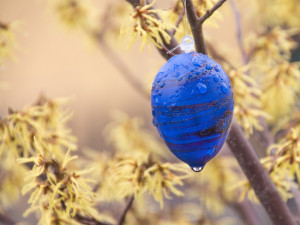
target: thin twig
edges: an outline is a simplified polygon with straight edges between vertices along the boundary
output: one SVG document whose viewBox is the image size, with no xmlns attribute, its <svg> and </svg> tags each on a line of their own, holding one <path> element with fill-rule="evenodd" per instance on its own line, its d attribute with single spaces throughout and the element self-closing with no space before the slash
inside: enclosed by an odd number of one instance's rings
<svg viewBox="0 0 300 225">
<path fill-rule="evenodd" d="M 211 9 L 207 10 L 205 14 L 199 18 L 197 22 L 200 24 L 203 24 L 205 20 L 206 20 L 220 7 L 224 4 L 226 0 L 219 0 Z"/>
<path fill-rule="evenodd" d="M 127 213 L 131 207 L 133 203 L 134 199 L 134 195 L 132 195 L 128 200 L 128 201 L 121 215 L 118 223 L 116 224 L 119 225 L 123 225 L 123 224 L 125 220 L 125 216 L 126 218 Z"/>
<path fill-rule="evenodd" d="M 114 65 L 120 72 L 127 82 L 137 91 L 144 97 L 147 99 L 150 97 L 148 93 L 143 89 L 142 85 L 134 76 L 126 64 L 114 50 L 114 49 L 109 46 L 103 38 L 103 36 L 97 35 L 98 41 L 99 46 L 104 54 Z"/>
<path fill-rule="evenodd" d="M 125 0 L 130 3 L 133 7 L 134 8 L 140 4 L 140 0 Z"/>
<path fill-rule="evenodd" d="M 292 225 L 296 225 L 296 222 L 276 188 L 274 184 L 271 180 L 267 172 L 263 167 L 260 162 L 254 150 L 251 145 L 246 138 L 242 130 L 236 122 L 237 121 L 233 121 L 227 142 L 233 154 L 237 160 L 240 166 L 247 177 L 254 191 L 262 204 L 268 213 L 274 225 L 281 225 L 285 224 Z"/>
<path fill-rule="evenodd" d="M 234 15 L 236 27 L 236 36 L 239 48 L 240 51 L 242 56 L 244 65 L 247 65 L 249 62 L 249 56 L 246 51 L 244 47 L 243 40 L 243 35 L 242 30 L 241 19 L 239 10 L 236 5 L 235 0 L 230 0 L 232 10 Z M 274 140 L 270 133 L 268 129 L 267 123 L 264 118 L 263 119 L 260 115 L 259 119 L 261 126 L 262 124 L 263 130 L 264 131 L 259 132 L 262 136 L 264 140 L 264 146 L 266 150 L 270 145 L 274 143 Z"/>
<path fill-rule="evenodd" d="M 232 10 L 233 10 L 235 20 L 236 28 L 236 34 L 237 40 L 239 47 L 239 49 L 242 55 L 244 64 L 248 64 L 249 60 L 249 58 L 244 47 L 243 42 L 243 36 L 242 31 L 241 20 L 240 13 L 236 5 L 235 0 L 230 0 Z"/>
<path fill-rule="evenodd" d="M 90 225 L 112 225 L 112 224 L 99 221 L 92 217 L 89 217 L 83 216 L 77 213 L 75 216 L 76 221 L 77 221 L 83 224 Z"/>
<path fill-rule="evenodd" d="M 179 16 L 175 24 L 175 27 L 177 27 L 173 29 L 170 31 L 170 35 L 174 36 L 176 33 L 177 29 L 176 28 L 178 28 L 183 19 L 185 13 L 184 10 L 184 8 L 179 15 Z"/>
</svg>

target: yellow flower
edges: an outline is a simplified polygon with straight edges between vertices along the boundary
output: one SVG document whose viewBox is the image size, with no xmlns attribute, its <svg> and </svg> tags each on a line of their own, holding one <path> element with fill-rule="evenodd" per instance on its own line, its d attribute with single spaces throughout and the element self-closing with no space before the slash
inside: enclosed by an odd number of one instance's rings
<svg viewBox="0 0 300 225">
<path fill-rule="evenodd" d="M 257 109 L 252 107 L 241 105 L 235 105 L 234 112 L 235 117 L 237 121 L 242 127 L 247 137 L 254 133 L 253 132 L 254 128 L 261 131 L 262 129 L 263 131 L 263 127 L 260 123 L 259 118 L 261 117 L 267 119 L 271 119 L 271 117 L 266 113 L 260 109 Z"/>
<path fill-rule="evenodd" d="M 297 187 L 297 185 L 294 181 L 294 178 L 300 179 L 300 169 L 299 165 L 300 161 L 300 127 L 296 127 L 291 129 L 289 133 L 277 144 L 274 144 L 269 147 L 267 152 L 267 156 L 260 160 L 265 169 L 267 170 L 272 180 L 276 186 L 279 192 L 285 201 L 294 197 L 290 190 Z M 240 198 L 243 199 L 247 194 L 249 199 L 253 201 L 258 202 L 258 200 L 249 182 L 250 181 L 242 181 L 235 186 L 237 187 L 242 187 L 242 193 Z"/>
<path fill-rule="evenodd" d="M 231 157 L 223 156 L 218 156 L 209 163 L 201 173 L 197 180 L 192 193 L 192 197 L 194 198 L 198 195 L 205 208 L 217 215 L 220 215 L 224 213 L 227 203 L 236 201 L 237 195 L 237 191 L 232 192 L 232 187 L 243 177 L 235 159 Z M 198 194 L 201 193 L 201 195 Z"/>
<path fill-rule="evenodd" d="M 89 184 L 94 181 L 84 177 L 84 175 L 91 172 L 91 169 L 87 170 L 75 171 L 70 168 L 70 162 L 78 156 L 71 156 L 69 150 L 62 161 L 58 161 L 54 158 L 47 158 L 43 153 L 29 158 L 22 158 L 18 159 L 18 163 L 26 163 L 30 162 L 34 163 L 32 170 L 28 172 L 27 176 L 25 178 L 28 184 L 22 189 L 23 194 L 31 192 L 28 202 L 32 205 L 24 214 L 25 216 L 35 211 L 39 211 L 42 213 L 38 224 L 49 225 L 54 224 L 54 221 L 58 221 L 62 224 L 77 224 L 76 219 L 79 216 L 85 216 L 94 218 L 98 220 L 108 219 L 108 217 L 103 216 L 94 208 L 95 202 L 95 196 Z"/>
<path fill-rule="evenodd" d="M 152 9 L 152 7 L 156 0 L 147 5 L 138 5 L 131 14 L 129 18 L 125 24 L 122 27 L 120 32 L 121 36 L 126 35 L 130 36 L 130 40 L 128 48 L 132 45 L 134 41 L 140 38 L 142 39 L 141 49 L 143 49 L 144 45 L 148 43 L 154 43 L 160 49 L 164 44 L 164 42 L 169 43 L 171 39 L 170 35 L 165 31 L 168 29 L 172 27 L 172 26 L 165 23 L 159 19 L 158 19 L 156 15 L 159 14 L 160 10 Z"/>
<path fill-rule="evenodd" d="M 177 0 L 171 9 L 161 15 L 164 21 L 168 21 L 168 23 L 173 24 L 175 25 L 182 13 L 184 13 L 183 5 L 181 0 Z M 199 18 L 205 14 L 207 10 L 211 9 L 217 2 L 217 0 L 193 0 L 193 2 L 196 13 Z M 190 26 L 185 24 L 184 20 L 185 22 L 184 14 L 181 22 L 176 30 L 175 36 L 177 40 L 181 40 L 186 34 L 186 28 L 190 34 L 191 33 Z M 206 24 L 212 26 L 216 27 L 218 26 L 216 20 L 222 18 L 221 12 L 217 11 L 206 21 Z M 206 37 L 207 39 L 207 35 L 206 33 Z"/>
<path fill-rule="evenodd" d="M 60 21 L 65 25 L 72 28 L 86 28 L 88 23 L 88 8 L 82 0 L 50 0 L 53 5 L 55 12 L 59 17 Z"/>
<path fill-rule="evenodd" d="M 161 208 L 163 208 L 163 196 L 169 199 L 171 198 L 170 194 L 172 193 L 178 196 L 184 196 L 184 193 L 179 190 L 175 187 L 176 185 L 183 186 L 183 180 L 191 177 L 191 171 L 182 164 L 161 163 L 157 162 L 145 171 L 144 175 L 147 181 L 148 188 L 154 199 L 160 203 Z"/>
<path fill-rule="evenodd" d="M 6 152 L 5 154 L 1 156 L 0 161 L 1 159 L 0 168 L 0 211 L 4 209 L 8 209 L 13 206 L 14 203 L 19 199 L 20 195 L 20 191 L 22 188 L 24 184 L 24 177 L 27 171 L 27 169 L 25 166 L 16 164 L 16 159 L 14 155 L 9 153 L 10 152 Z"/>
<path fill-rule="evenodd" d="M 217 2 L 217 0 L 193 0 L 194 5 L 196 10 L 197 15 L 199 18 L 203 16 L 206 12 L 208 10 L 212 8 Z M 213 14 L 216 16 L 220 16 L 219 12 L 218 11 Z"/>
<path fill-rule="evenodd" d="M 279 25 L 287 26 L 292 27 L 300 27 L 300 22 L 298 19 L 300 15 L 300 6 L 298 0 L 259 0 L 257 1 L 258 7 L 259 5 L 257 14 L 261 16 L 262 17 L 262 21 L 268 25 L 274 26 Z"/>
<path fill-rule="evenodd" d="M 270 119 L 271 117 L 265 112 L 261 108 L 261 91 L 258 86 L 255 80 L 249 76 L 250 69 L 253 69 L 248 65 L 240 68 L 234 69 L 236 68 L 231 68 L 228 64 L 224 64 L 224 68 L 228 75 L 230 79 L 233 91 L 234 101 L 235 103 L 234 114 L 237 121 L 243 128 L 246 135 L 249 136 L 252 134 L 254 129 L 261 130 L 263 129 L 259 119 L 261 117 L 265 119 Z"/>
<path fill-rule="evenodd" d="M 131 118 L 127 115 L 123 113 L 119 112 L 114 114 L 114 121 L 107 126 L 105 132 L 110 143 L 112 143 L 117 151 L 122 152 L 122 154 L 131 156 L 132 155 L 138 155 L 146 159 L 150 153 L 156 153 L 153 155 L 165 156 L 169 152 L 163 144 L 163 143 L 158 140 L 147 130 L 142 128 L 143 123 L 143 119 L 137 117 Z"/>
<path fill-rule="evenodd" d="M 267 69 L 262 83 L 263 87 L 263 93 L 262 97 L 263 107 L 268 114 L 272 115 L 276 119 L 283 116 L 288 114 L 291 110 L 295 104 L 296 100 L 296 94 L 299 93 L 300 77 L 300 71 L 299 62 L 293 63 L 286 61 L 281 61 Z"/>
<path fill-rule="evenodd" d="M 271 64 L 274 62 L 283 60 L 289 60 L 291 56 L 291 50 L 297 47 L 297 44 L 291 37 L 299 31 L 295 29 L 283 29 L 279 27 L 274 27 L 270 32 L 260 35 L 254 35 L 249 37 L 248 42 L 248 52 L 250 52 L 250 56 L 252 61 L 261 66 L 263 66 L 266 64 Z"/>
<path fill-rule="evenodd" d="M 66 101 L 64 100 L 58 100 L 54 101 L 44 98 L 40 98 L 38 102 L 33 106 L 27 107 L 21 111 L 16 111 L 10 110 L 10 114 L 5 118 L 0 121 L 0 158 L 1 162 L 0 169 L 1 178 L 0 187 L 0 202 L 3 207 L 9 207 L 18 198 L 21 188 L 24 183 L 23 179 L 24 175 L 29 168 L 27 166 L 19 164 L 15 165 L 16 159 L 20 157 L 25 157 L 29 163 L 33 159 L 40 159 L 36 163 L 42 163 L 44 159 L 35 157 L 39 155 L 46 157 L 50 156 L 59 159 L 63 159 L 66 151 L 68 148 L 73 150 L 76 149 L 75 138 L 66 126 L 66 123 L 70 115 L 60 109 L 60 105 Z M 31 174 L 36 176 L 40 175 L 43 171 L 39 170 L 34 170 Z M 40 169 L 43 167 L 37 167 Z"/>
<path fill-rule="evenodd" d="M 179 185 L 183 185 L 183 180 L 189 177 L 191 173 L 191 170 L 181 164 L 162 163 L 154 161 L 150 158 L 145 161 L 139 157 L 135 157 L 133 152 L 130 156 L 125 157 L 119 156 L 115 157 L 112 162 L 109 163 L 110 167 L 106 171 L 104 180 L 101 185 L 98 192 L 100 195 L 100 199 L 104 199 L 108 200 L 115 199 L 117 200 L 122 199 L 128 196 L 135 195 L 135 198 L 141 203 L 143 203 L 143 193 L 149 192 L 154 198 L 163 208 L 163 197 L 170 198 L 172 193 L 178 196 L 182 196 L 184 194 L 175 186 Z"/>
</svg>

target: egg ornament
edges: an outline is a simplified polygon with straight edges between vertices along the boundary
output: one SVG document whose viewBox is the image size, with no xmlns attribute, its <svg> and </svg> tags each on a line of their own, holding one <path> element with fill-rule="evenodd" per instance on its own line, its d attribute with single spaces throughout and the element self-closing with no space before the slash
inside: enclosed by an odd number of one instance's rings
<svg viewBox="0 0 300 225">
<path fill-rule="evenodd" d="M 232 120 L 234 103 L 233 99 L 233 95 L 229 78 L 221 66 L 212 59 L 206 55 L 199 53 L 193 51 L 176 55 L 169 59 L 167 63 L 161 67 L 154 80 L 151 93 L 151 100 L 153 119 L 153 123 L 166 144 L 173 154 L 179 159 L 186 163 L 196 172 L 201 171 L 207 162 L 215 156 L 220 150 L 225 142 L 229 132 L 230 125 Z"/>
</svg>

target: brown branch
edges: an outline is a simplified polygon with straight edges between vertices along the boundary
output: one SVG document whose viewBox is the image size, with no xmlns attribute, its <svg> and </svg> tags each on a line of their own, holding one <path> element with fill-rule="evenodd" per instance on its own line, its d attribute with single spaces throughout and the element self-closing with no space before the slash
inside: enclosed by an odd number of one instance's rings
<svg viewBox="0 0 300 225">
<path fill-rule="evenodd" d="M 198 22 L 199 18 L 197 16 L 192 0 L 186 0 L 186 4 L 187 16 L 191 29 L 194 38 L 196 49 L 196 51 L 201 53 L 203 54 L 207 54 L 207 51 L 205 45 L 203 33 L 202 24 Z"/>
<path fill-rule="evenodd" d="M 140 0 L 125 0 L 130 3 L 134 8 L 140 4 Z"/>
<path fill-rule="evenodd" d="M 127 213 L 132 205 L 134 200 L 134 195 L 132 195 L 128 200 L 128 201 L 121 215 L 118 223 L 116 224 L 119 225 L 123 225 L 123 224 L 125 220 L 125 216 L 126 218 Z"/>
<path fill-rule="evenodd" d="M 199 18 L 198 22 L 199 24 L 203 24 L 205 21 L 206 20 L 220 7 L 224 4 L 226 0 L 219 0 L 211 9 L 207 10 L 205 14 Z"/>
<path fill-rule="evenodd" d="M 283 224 L 296 225 L 296 221 L 295 221 L 285 203 L 282 199 L 274 184 L 271 180 L 267 172 L 263 167 L 260 162 L 254 150 L 246 138 L 242 130 L 234 120 L 232 125 L 227 142 L 233 154 L 237 160 L 240 166 L 247 177 L 254 191 L 262 204 L 268 213 L 274 225 L 281 225 Z"/>
<path fill-rule="evenodd" d="M 198 18 L 192 0 L 186 0 L 186 7 L 188 20 L 191 27 L 191 28 L 195 43 L 197 52 L 199 52 L 203 54 L 207 54 L 206 46 L 205 43 L 204 39 L 202 26 L 203 24 L 217 9 L 223 5 L 226 0 L 219 0 L 211 9 L 207 10 L 205 14 L 202 17 Z"/>
</svg>

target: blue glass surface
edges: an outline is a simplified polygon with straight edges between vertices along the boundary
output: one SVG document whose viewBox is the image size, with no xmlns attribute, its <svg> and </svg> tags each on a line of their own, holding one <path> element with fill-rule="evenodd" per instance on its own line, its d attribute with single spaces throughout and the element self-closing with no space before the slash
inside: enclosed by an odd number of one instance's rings
<svg viewBox="0 0 300 225">
<path fill-rule="evenodd" d="M 189 165 L 194 171 L 201 170 L 207 162 L 217 154 L 223 145 L 227 137 L 232 118 L 234 101 L 229 78 L 221 66 L 212 59 L 207 56 L 200 53 L 192 52 L 173 56 L 159 71 L 154 80 L 151 95 L 153 123 L 157 128 L 160 135 L 164 140 L 166 144 L 175 156 Z"/>
</svg>

